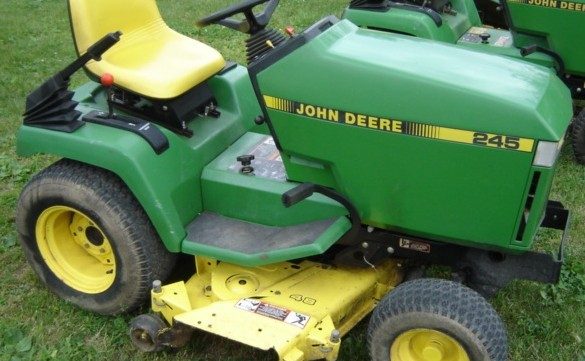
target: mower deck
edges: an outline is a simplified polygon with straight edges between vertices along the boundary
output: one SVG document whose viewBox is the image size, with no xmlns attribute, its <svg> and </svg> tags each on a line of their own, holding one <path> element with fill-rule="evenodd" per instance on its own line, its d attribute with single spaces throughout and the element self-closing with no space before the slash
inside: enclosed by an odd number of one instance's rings
<svg viewBox="0 0 585 361">
<path fill-rule="evenodd" d="M 345 334 L 373 309 L 380 299 L 401 280 L 401 273 L 395 261 L 390 261 L 377 268 L 363 269 L 338 268 L 309 261 L 298 263 L 285 262 L 263 267 L 247 268 L 196 256 L 197 273 L 187 281 L 174 283 L 152 291 L 152 309 L 160 313 L 172 327 L 163 333 L 186 326 L 208 332 L 263 350 L 274 350 L 282 361 L 296 361 L 321 359 L 336 360 L 340 345 L 339 337 Z"/>
</svg>

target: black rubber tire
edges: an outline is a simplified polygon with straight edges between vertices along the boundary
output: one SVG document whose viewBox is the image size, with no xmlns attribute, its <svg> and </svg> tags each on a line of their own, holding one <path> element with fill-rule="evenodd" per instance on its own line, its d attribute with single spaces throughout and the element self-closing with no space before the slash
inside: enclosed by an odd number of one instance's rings
<svg viewBox="0 0 585 361">
<path fill-rule="evenodd" d="M 129 335 L 134 346 L 143 352 L 157 352 L 163 350 L 164 346 L 160 342 L 158 338 L 158 334 L 167 327 L 166 323 L 157 315 L 151 314 L 142 314 L 131 320 L 129 327 Z"/>
<path fill-rule="evenodd" d="M 585 108 L 583 108 L 577 116 L 573 120 L 571 130 L 571 139 L 574 155 L 577 163 L 580 164 L 585 165 Z"/>
<path fill-rule="evenodd" d="M 60 297 L 84 309 L 101 314 L 112 315 L 128 312 L 137 308 L 149 297 L 152 282 L 157 279 L 164 281 L 172 271 L 177 255 L 167 251 L 141 206 L 120 178 L 108 171 L 71 160 L 60 160 L 34 176 L 22 191 L 17 205 L 16 223 L 20 242 L 28 261 L 43 282 Z M 35 234 L 36 221 L 44 210 L 55 205 L 67 206 L 79 211 L 91 218 L 103 232 L 109 241 L 116 260 L 115 277 L 112 284 L 102 292 L 94 294 L 81 292 L 68 286 L 53 273 L 44 260 L 40 253 Z"/>
<path fill-rule="evenodd" d="M 374 311 L 368 327 L 368 344 L 372 361 L 388 360 L 391 346 L 397 337 L 410 330 L 419 329 L 429 329 L 436 330 L 448 335 L 454 339 L 462 346 L 472 361 L 507 361 L 507 334 L 502 320 L 490 304 L 476 292 L 462 285 L 451 281 L 435 279 L 418 279 L 403 284 L 399 286 L 384 297 Z"/>
</svg>

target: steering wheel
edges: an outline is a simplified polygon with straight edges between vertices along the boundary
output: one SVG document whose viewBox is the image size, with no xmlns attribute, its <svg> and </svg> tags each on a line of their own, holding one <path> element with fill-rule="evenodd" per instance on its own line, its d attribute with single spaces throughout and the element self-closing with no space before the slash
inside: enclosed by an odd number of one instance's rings
<svg viewBox="0 0 585 361">
<path fill-rule="evenodd" d="M 207 26 L 213 24 L 219 24 L 238 31 L 248 34 L 253 35 L 266 28 L 266 27 L 280 0 L 245 0 L 245 1 L 214 13 L 198 21 L 197 25 L 201 27 Z M 267 2 L 268 3 L 264 11 L 256 16 L 252 10 L 254 7 Z M 230 17 L 239 13 L 243 13 L 246 18 L 242 20 L 238 20 Z"/>
</svg>

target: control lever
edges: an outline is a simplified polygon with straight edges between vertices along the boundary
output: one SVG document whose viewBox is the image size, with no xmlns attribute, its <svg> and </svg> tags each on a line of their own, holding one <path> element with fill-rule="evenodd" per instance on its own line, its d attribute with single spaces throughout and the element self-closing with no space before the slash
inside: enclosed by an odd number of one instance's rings
<svg viewBox="0 0 585 361">
<path fill-rule="evenodd" d="M 136 134 L 145 140 L 152 148 L 156 154 L 161 154 L 171 146 L 168 139 L 160 129 L 149 122 L 139 118 L 123 115 L 117 116 L 114 112 L 114 100 L 115 94 L 113 89 L 114 81 L 114 76 L 108 73 L 104 73 L 100 78 L 101 85 L 106 89 L 107 95 L 108 113 L 104 114 L 103 112 L 93 111 L 85 115 L 82 119 L 86 122 L 98 124 L 120 129 Z"/>
<path fill-rule="evenodd" d="M 114 97 L 114 93 L 112 87 L 114 83 L 114 76 L 108 73 L 105 73 L 101 76 L 100 81 L 101 85 L 106 89 L 107 97 L 108 110 L 107 119 L 115 119 L 116 115 L 114 113 L 113 107 Z"/>
</svg>

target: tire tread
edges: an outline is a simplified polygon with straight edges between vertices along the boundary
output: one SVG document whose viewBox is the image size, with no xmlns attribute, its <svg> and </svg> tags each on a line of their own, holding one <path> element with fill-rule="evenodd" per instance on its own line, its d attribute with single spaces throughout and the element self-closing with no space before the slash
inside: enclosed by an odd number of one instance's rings
<svg viewBox="0 0 585 361">
<path fill-rule="evenodd" d="M 56 185 L 63 186 L 64 191 L 71 192 L 92 193 L 99 199 L 104 210 L 118 219 L 119 229 L 127 236 L 125 240 L 134 260 L 131 270 L 138 274 L 138 283 L 131 294 L 126 295 L 123 304 L 107 306 L 100 310 L 92 310 L 99 313 L 108 314 L 116 314 L 133 310 L 143 303 L 149 295 L 152 282 L 157 279 L 164 280 L 168 277 L 173 268 L 177 255 L 167 251 L 146 213 L 123 181 L 116 175 L 106 170 L 68 159 L 61 159 L 33 176 L 22 192 L 17 209 L 17 219 L 20 234 L 28 227 L 24 222 L 25 217 L 24 213 L 30 208 L 29 204 L 42 190 L 44 185 Z"/>
<path fill-rule="evenodd" d="M 466 287 L 452 281 L 433 279 L 418 279 L 404 283 L 383 298 L 373 313 L 368 330 L 368 340 L 370 351 L 373 347 L 374 333 L 378 331 L 384 322 L 395 316 L 411 313 L 430 313 L 451 319 L 468 329 L 481 341 L 488 353 L 490 361 L 507 361 L 507 334 L 500 317 L 486 300 L 476 292 Z"/>
</svg>

